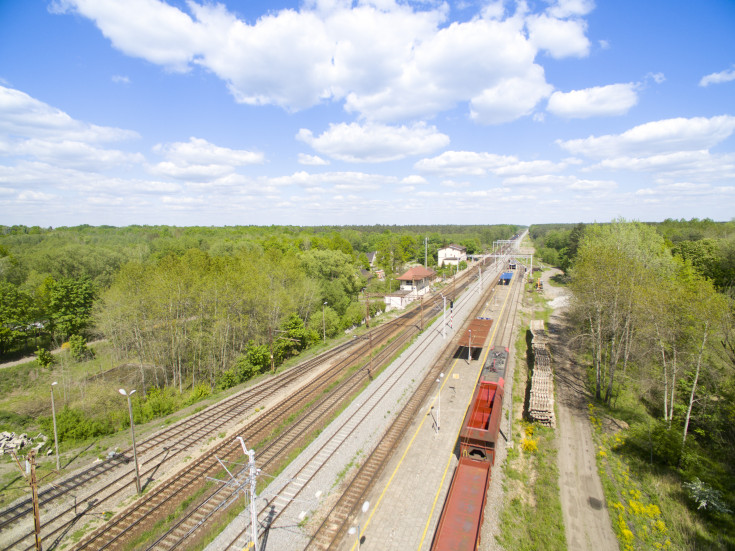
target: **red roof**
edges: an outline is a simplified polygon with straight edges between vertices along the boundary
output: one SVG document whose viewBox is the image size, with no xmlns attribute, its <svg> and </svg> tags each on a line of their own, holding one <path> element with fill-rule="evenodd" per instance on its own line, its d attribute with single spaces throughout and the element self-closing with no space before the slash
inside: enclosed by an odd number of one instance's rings
<svg viewBox="0 0 735 551">
<path fill-rule="evenodd" d="M 405 281 L 412 281 L 419 280 L 435 276 L 436 272 L 430 269 L 419 266 L 410 269 L 402 275 L 397 278 L 398 280 Z"/>
</svg>

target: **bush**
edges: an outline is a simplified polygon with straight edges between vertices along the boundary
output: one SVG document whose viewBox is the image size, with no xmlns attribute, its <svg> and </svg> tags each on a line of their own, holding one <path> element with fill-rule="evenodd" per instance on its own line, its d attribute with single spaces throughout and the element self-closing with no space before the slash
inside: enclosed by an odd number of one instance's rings
<svg viewBox="0 0 735 551">
<path fill-rule="evenodd" d="M 72 356 L 76 361 L 80 362 L 93 357 L 93 353 L 87 346 L 86 339 L 80 335 L 74 335 L 68 340 L 69 350 Z"/>
<path fill-rule="evenodd" d="M 37 361 L 40 366 L 45 368 L 49 368 L 55 364 L 55 359 L 53 355 L 46 349 L 40 346 L 36 351 Z"/>
<path fill-rule="evenodd" d="M 238 372 L 236 368 L 232 368 L 222 373 L 217 383 L 217 387 L 221 390 L 226 390 L 235 386 L 240 383 L 240 378 Z"/>
<path fill-rule="evenodd" d="M 653 460 L 671 466 L 676 466 L 681 455 L 681 428 L 675 426 L 669 427 L 667 423 L 660 420 L 656 420 L 647 425 L 643 424 L 637 424 L 632 426 L 625 444 L 634 448 L 641 457 L 650 461 L 652 456 Z"/>
<path fill-rule="evenodd" d="M 209 386 L 205 383 L 199 383 L 189 392 L 189 396 L 185 400 L 185 404 L 190 405 L 195 403 L 207 397 L 211 394 L 211 390 Z"/>
<path fill-rule="evenodd" d="M 33 417 L 26 415 L 21 415 L 14 412 L 0 410 L 0 431 L 16 432 L 21 431 L 25 431 L 23 430 L 34 421 Z"/>
<path fill-rule="evenodd" d="M 89 419 L 87 415 L 82 411 L 78 409 L 65 406 L 57 415 L 57 429 L 59 442 L 68 441 L 79 441 L 111 434 L 116 433 L 116 427 L 111 414 L 103 418 Z M 43 431 L 47 434 L 53 434 L 53 420 L 51 416 L 39 418 L 39 422 Z"/>
<path fill-rule="evenodd" d="M 72 356 L 75 360 L 79 362 L 93 359 L 95 355 L 94 351 L 87 346 L 86 339 L 80 335 L 74 335 L 69 340 L 69 349 Z"/>
<path fill-rule="evenodd" d="M 161 389 L 153 387 L 149 390 L 145 399 L 140 398 L 134 399 L 134 406 L 139 406 L 133 408 L 135 422 L 145 422 L 168 415 L 179 409 L 180 403 L 180 399 L 174 388 L 168 387 Z"/>
</svg>

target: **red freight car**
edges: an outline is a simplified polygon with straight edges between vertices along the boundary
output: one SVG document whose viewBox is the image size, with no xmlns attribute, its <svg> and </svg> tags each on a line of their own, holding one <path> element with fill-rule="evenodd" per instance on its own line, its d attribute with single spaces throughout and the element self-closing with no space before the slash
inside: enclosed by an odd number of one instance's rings
<svg viewBox="0 0 735 551">
<path fill-rule="evenodd" d="M 491 464 L 486 461 L 478 461 L 462 456 L 453 477 L 450 488 L 432 545 L 432 551 L 474 551 L 479 541 L 488 484 L 489 484 Z"/>
<path fill-rule="evenodd" d="M 460 456 L 433 540 L 431 551 L 474 551 L 479 543 L 487 491 L 495 456 L 495 446 L 500 426 L 504 388 L 504 379 L 500 376 L 497 381 L 486 380 L 492 374 L 497 374 L 497 370 L 484 369 L 464 419 L 460 433 Z M 499 362 L 492 362 L 491 366 L 496 368 Z"/>
<path fill-rule="evenodd" d="M 465 416 L 460 433 L 460 457 L 467 456 L 476 460 L 494 463 L 496 440 L 498 436 L 501 418 L 504 387 L 504 379 L 500 378 L 497 383 L 481 379 L 477 386 L 470 406 Z"/>
</svg>

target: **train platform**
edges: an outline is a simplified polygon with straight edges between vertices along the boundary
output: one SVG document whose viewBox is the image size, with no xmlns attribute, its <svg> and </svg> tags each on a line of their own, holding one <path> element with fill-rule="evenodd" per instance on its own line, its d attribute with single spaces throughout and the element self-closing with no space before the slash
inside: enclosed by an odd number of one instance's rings
<svg viewBox="0 0 735 551">
<path fill-rule="evenodd" d="M 480 355 L 474 354 L 471 363 L 464 354 L 450 360 L 436 386 L 437 390 L 432 399 L 425 403 L 420 414 L 413 421 L 397 450 L 375 484 L 367 500 L 369 504 L 366 513 L 360 513 L 352 521 L 356 533 L 341 542 L 340 550 L 357 550 L 357 526 L 360 528 L 360 551 L 429 550 L 457 462 L 457 441 L 460 428 L 483 364 L 501 325 L 495 322 L 486 337 Z M 497 286 L 485 305 L 482 317 L 498 319 L 502 310 L 510 308 L 510 293 L 513 287 Z"/>
</svg>

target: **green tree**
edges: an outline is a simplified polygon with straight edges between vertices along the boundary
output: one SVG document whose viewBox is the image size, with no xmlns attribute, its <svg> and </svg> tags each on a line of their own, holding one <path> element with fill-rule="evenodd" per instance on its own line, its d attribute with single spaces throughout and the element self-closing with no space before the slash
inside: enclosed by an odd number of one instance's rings
<svg viewBox="0 0 735 551">
<path fill-rule="evenodd" d="M 32 322 L 33 318 L 32 302 L 30 297 L 14 285 L 10 283 L 0 281 L 0 354 L 4 354 L 20 342 L 26 337 L 28 325 Z"/>
<path fill-rule="evenodd" d="M 93 284 L 89 278 L 85 277 L 77 280 L 65 278 L 52 282 L 49 287 L 49 301 L 48 306 L 49 310 L 50 328 L 56 338 L 65 341 L 70 335 L 83 333 L 89 326 L 92 320 L 92 310 L 96 293 Z"/>
<path fill-rule="evenodd" d="M 640 322 L 641 306 L 645 304 L 645 297 L 653 282 L 653 275 L 671 269 L 671 258 L 663 244 L 663 239 L 650 226 L 618 220 L 610 224 L 589 226 L 584 233 L 572 271 L 571 287 L 574 294 L 576 314 L 584 321 L 585 335 L 591 345 L 595 378 L 595 395 L 600 400 L 604 389 L 604 401 L 609 402 L 612 396 L 616 373 L 619 368 L 627 365 Z"/>
</svg>

